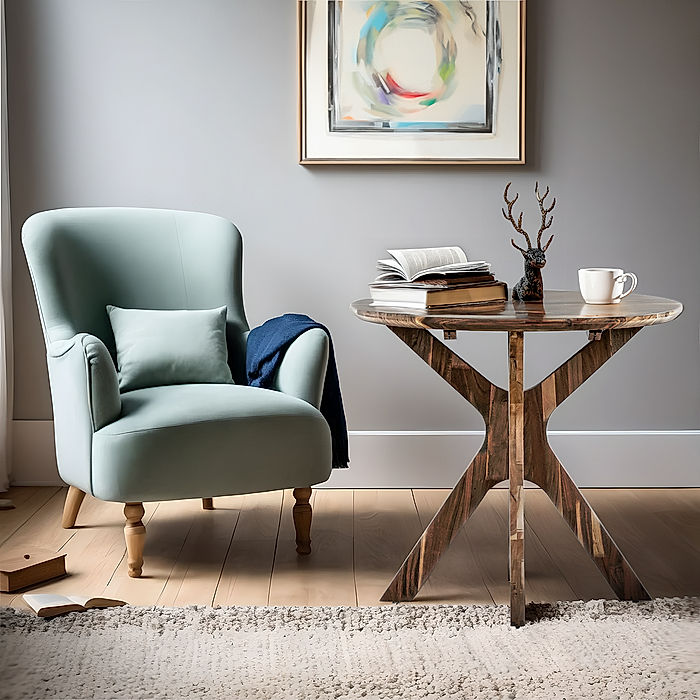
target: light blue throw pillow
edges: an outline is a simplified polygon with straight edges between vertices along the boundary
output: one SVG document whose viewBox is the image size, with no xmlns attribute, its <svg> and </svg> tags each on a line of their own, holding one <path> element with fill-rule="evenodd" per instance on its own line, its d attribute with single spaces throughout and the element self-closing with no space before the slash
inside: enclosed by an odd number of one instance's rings
<svg viewBox="0 0 700 700">
<path fill-rule="evenodd" d="M 126 309 L 108 305 L 107 309 L 116 344 L 119 385 L 121 391 L 157 386 L 192 383 L 234 383 L 227 363 L 226 328 L 226 306 L 209 310 L 160 310 Z"/>
</svg>

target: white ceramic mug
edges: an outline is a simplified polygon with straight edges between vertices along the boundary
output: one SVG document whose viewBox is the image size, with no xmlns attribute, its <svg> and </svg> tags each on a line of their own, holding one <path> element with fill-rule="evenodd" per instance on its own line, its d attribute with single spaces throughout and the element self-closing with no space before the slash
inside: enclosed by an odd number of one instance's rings
<svg viewBox="0 0 700 700">
<path fill-rule="evenodd" d="M 637 278 L 635 274 L 630 272 L 625 272 L 621 269 L 615 268 L 583 268 L 578 271 L 580 291 L 587 304 L 604 304 L 619 303 L 621 299 L 630 294 L 637 287 Z M 626 279 L 631 280 L 631 286 L 627 291 L 623 291 Z"/>
</svg>

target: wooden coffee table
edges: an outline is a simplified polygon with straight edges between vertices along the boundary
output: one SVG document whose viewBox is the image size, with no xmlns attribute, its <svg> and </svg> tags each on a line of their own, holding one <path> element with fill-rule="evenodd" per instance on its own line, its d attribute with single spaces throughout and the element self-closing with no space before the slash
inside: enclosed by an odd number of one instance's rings
<svg viewBox="0 0 700 700">
<path fill-rule="evenodd" d="M 382 596 L 383 601 L 408 601 L 414 598 L 457 533 L 487 493 L 495 484 L 509 479 L 509 566 L 511 597 L 511 624 L 519 626 L 525 622 L 524 561 L 524 479 L 531 481 L 544 490 L 621 600 L 648 600 L 650 596 L 595 513 L 551 449 L 547 437 L 547 424 L 555 408 L 632 338 L 642 327 L 670 321 L 682 313 L 682 304 L 674 300 L 633 294 L 615 305 L 586 305 L 577 291 L 546 291 L 543 303 L 510 302 L 476 310 L 417 311 L 372 305 L 369 299 L 352 303 L 352 310 L 360 319 L 387 326 L 483 415 L 486 431 L 483 445 L 420 538 Z M 430 329 L 443 331 L 446 339 L 456 338 L 456 331 L 507 331 L 509 348 L 509 389 L 497 387 L 430 333 Z M 523 356 L 524 332 L 588 331 L 589 343 L 536 386 L 523 390 Z"/>
</svg>

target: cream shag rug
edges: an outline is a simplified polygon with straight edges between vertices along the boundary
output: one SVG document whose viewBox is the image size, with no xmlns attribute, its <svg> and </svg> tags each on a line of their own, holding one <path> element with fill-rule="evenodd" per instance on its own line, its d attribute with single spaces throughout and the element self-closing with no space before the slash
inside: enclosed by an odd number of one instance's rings
<svg viewBox="0 0 700 700">
<path fill-rule="evenodd" d="M 338 698 L 441 698 L 556 700 L 697 698 L 700 687 L 700 598 L 661 599 L 640 604 L 611 601 L 528 606 L 529 623 L 519 630 L 509 627 L 507 606 L 439 606 L 407 605 L 365 608 L 329 607 L 149 608 L 127 607 L 73 614 L 46 620 L 8 609 L 0 609 L 0 697 L 5 698 L 227 698 L 255 699 Z"/>
</svg>

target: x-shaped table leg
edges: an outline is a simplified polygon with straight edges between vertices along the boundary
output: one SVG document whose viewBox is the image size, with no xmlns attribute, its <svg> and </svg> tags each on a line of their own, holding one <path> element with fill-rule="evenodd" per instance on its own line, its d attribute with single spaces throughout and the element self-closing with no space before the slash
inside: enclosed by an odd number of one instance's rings
<svg viewBox="0 0 700 700">
<path fill-rule="evenodd" d="M 597 340 L 592 340 L 577 353 L 540 383 L 527 391 L 523 391 L 523 332 L 509 331 L 509 392 L 494 385 L 425 329 L 391 327 L 392 331 L 481 413 L 486 425 L 484 444 L 408 556 L 382 597 L 383 601 L 408 601 L 414 598 L 457 533 L 490 489 L 498 483 L 510 478 L 510 537 L 511 621 L 516 626 L 524 623 L 524 519 L 522 481 L 527 478 L 545 491 L 608 581 L 618 598 L 629 600 L 647 600 L 650 596 L 594 512 L 554 454 L 547 440 L 546 426 L 555 408 L 635 335 L 639 329 L 616 329 L 604 331 Z"/>
</svg>

